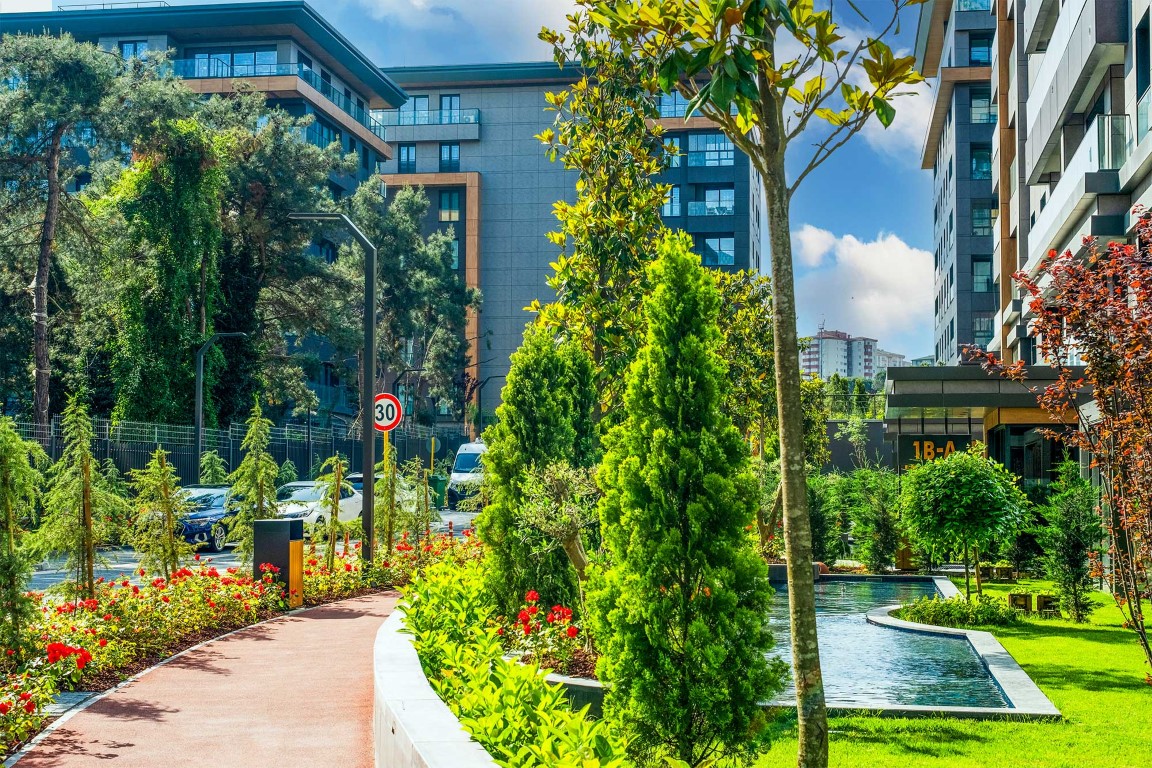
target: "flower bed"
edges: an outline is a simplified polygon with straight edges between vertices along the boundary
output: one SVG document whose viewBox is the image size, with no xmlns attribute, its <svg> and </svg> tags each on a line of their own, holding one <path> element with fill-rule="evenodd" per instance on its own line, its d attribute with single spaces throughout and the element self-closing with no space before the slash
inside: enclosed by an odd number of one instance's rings
<svg viewBox="0 0 1152 768">
<path fill-rule="evenodd" d="M 186 648 L 271 617 L 288 608 L 275 566 L 263 566 L 260 580 L 235 568 L 217 569 L 209 559 L 197 557 L 192 567 L 181 568 L 166 579 L 142 571 L 110 581 L 99 579 L 94 598 L 59 601 L 41 593 L 29 593 L 38 604 L 38 615 L 26 634 L 32 652 L 22 659 L 17 649 L 0 649 L 0 760 L 46 724 L 45 709 L 61 690 L 102 691 Z M 304 603 L 310 606 L 345 599 L 410 581 L 412 574 L 442 560 L 458 565 L 479 559 L 480 545 L 472 538 L 456 539 L 442 536 L 423 538 L 417 547 L 402 540 L 391 558 L 381 557 L 375 569 L 363 570 L 358 544 L 337 554 L 331 570 L 312 554 L 306 555 L 303 583 Z"/>
</svg>

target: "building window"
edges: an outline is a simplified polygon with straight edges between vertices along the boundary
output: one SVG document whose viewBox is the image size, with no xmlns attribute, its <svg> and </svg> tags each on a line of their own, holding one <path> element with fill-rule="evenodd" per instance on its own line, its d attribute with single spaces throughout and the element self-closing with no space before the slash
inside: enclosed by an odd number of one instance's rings
<svg viewBox="0 0 1152 768">
<path fill-rule="evenodd" d="M 442 190 L 439 194 L 439 221 L 444 222 L 455 222 L 460 220 L 460 192 L 457 190 Z"/>
<path fill-rule="evenodd" d="M 133 58 L 143 58 L 144 54 L 148 52 L 148 44 L 146 40 L 127 40 L 119 42 L 119 49 L 121 57 L 126 60 Z"/>
<path fill-rule="evenodd" d="M 993 233 L 993 225 L 997 218 L 997 211 L 988 201 L 973 201 L 971 214 L 972 232 L 972 236 L 991 236 Z"/>
<path fill-rule="evenodd" d="M 315 123 L 309 129 L 308 133 L 314 144 L 321 147 L 326 147 L 333 143 L 341 143 L 341 132 L 323 120 L 316 119 Z"/>
<path fill-rule="evenodd" d="M 689 136 L 688 166 L 693 167 L 706 167 L 729 166 L 734 165 L 734 150 L 733 145 L 728 137 L 722 134 L 717 133 L 713 134 L 693 134 Z"/>
<path fill-rule="evenodd" d="M 190 52 L 190 63 L 195 72 L 177 73 L 190 77 L 221 77 L 266 76 L 279 74 L 276 46 L 270 45 L 200 49 Z M 301 66 L 310 69 L 310 60 L 307 67 L 302 60 Z"/>
<path fill-rule="evenodd" d="M 398 172 L 405 174 L 416 173 L 416 144 L 398 144 Z"/>
<path fill-rule="evenodd" d="M 995 111 L 991 101 L 991 92 L 989 86 L 971 86 L 970 91 L 970 122 L 974 124 L 987 124 L 996 122 Z"/>
<path fill-rule="evenodd" d="M 969 62 L 970 66 L 990 66 L 991 60 L 993 38 L 991 34 L 978 32 L 971 32 L 969 35 Z"/>
<path fill-rule="evenodd" d="M 975 313 L 973 316 L 973 333 L 974 341 L 978 346 L 986 347 L 993 338 L 994 315 L 990 313 Z"/>
<path fill-rule="evenodd" d="M 973 257 L 972 266 L 973 288 L 973 292 L 984 293 L 991 292 L 993 288 L 992 259 L 987 256 L 982 256 L 978 257 Z"/>
<path fill-rule="evenodd" d="M 664 144 L 668 167 L 672 168 L 681 166 L 682 154 L 681 140 L 679 136 L 665 138 Z"/>
<path fill-rule="evenodd" d="M 734 265 L 734 236 L 730 235 L 709 237 L 705 239 L 702 257 L 702 263 L 706 266 L 723 266 Z"/>
<path fill-rule="evenodd" d="M 704 199 L 698 209 L 695 205 L 690 206 L 689 215 L 732 215 L 734 210 L 734 189 L 727 187 L 725 188 L 709 188 L 704 190 Z"/>
<path fill-rule="evenodd" d="M 460 168 L 460 145 L 457 143 L 440 143 L 440 154 L 439 169 L 441 173 L 455 172 L 459 172 Z"/>
<path fill-rule="evenodd" d="M 681 216 L 680 189 L 679 185 L 672 185 L 669 190 L 660 214 L 664 217 Z"/>
<path fill-rule="evenodd" d="M 688 100 L 682 96 L 678 91 L 671 94 L 661 94 L 659 102 L 659 114 L 661 118 L 671 118 L 684 117 L 687 112 Z"/>
<path fill-rule="evenodd" d="M 460 266 L 459 246 L 460 246 L 459 240 L 455 239 L 451 241 L 452 267 L 453 270 L 458 270 Z"/>
<path fill-rule="evenodd" d="M 441 95 L 440 100 L 441 124 L 454 124 L 460 122 L 461 114 L 461 103 L 459 95 L 454 94 L 450 95 Z"/>
<path fill-rule="evenodd" d="M 979 145 L 973 144 L 971 148 L 971 179 L 978 180 L 991 180 L 991 148 L 987 145 Z"/>
</svg>

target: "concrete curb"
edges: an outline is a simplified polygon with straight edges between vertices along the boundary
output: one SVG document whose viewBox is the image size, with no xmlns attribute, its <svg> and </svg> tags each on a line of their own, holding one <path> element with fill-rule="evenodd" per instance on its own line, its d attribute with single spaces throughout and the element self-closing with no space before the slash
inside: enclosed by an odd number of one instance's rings
<svg viewBox="0 0 1152 768">
<path fill-rule="evenodd" d="M 1062 716 L 1060 712 L 994 636 L 986 631 L 941 627 L 910 622 L 894 618 L 890 614 L 903 606 L 892 605 L 872 609 L 866 616 L 868 623 L 898 630 L 955 637 L 966 639 L 978 656 L 1009 703 L 1009 708 L 955 707 L 923 707 L 885 708 L 886 714 L 891 710 L 909 710 L 912 714 L 921 709 L 956 717 L 1010 720 L 1061 720 Z M 949 582 L 952 588 L 958 595 L 958 590 Z"/>
<path fill-rule="evenodd" d="M 396 609 L 378 630 L 373 652 L 374 698 L 373 725 L 375 768 L 496 768 L 496 763 L 481 745 L 474 740 L 428 682 L 410 636 L 404 630 L 403 609 Z"/>
</svg>

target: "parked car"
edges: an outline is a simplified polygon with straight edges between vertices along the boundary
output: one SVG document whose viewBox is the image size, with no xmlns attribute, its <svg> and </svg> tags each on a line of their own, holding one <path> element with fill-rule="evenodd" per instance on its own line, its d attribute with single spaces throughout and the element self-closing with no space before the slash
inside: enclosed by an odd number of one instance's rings
<svg viewBox="0 0 1152 768">
<path fill-rule="evenodd" d="M 300 481 L 283 485 L 277 490 L 278 516 L 287 519 L 302 519 L 306 524 L 313 525 L 321 524 L 327 520 L 328 510 L 323 499 L 325 487 L 323 483 L 312 481 Z M 346 522 L 357 519 L 362 511 L 362 495 L 358 492 L 344 488 L 339 503 L 339 521 Z"/>
<path fill-rule="evenodd" d="M 477 493 L 483 476 L 483 463 L 482 458 L 487 449 L 482 439 L 477 441 L 463 444 L 458 449 L 447 486 L 447 505 L 450 510 L 455 510 L 459 502 Z"/>
<path fill-rule="evenodd" d="M 183 536 L 190 544 L 202 546 L 208 551 L 217 553 L 222 551 L 225 546 L 234 512 L 227 508 L 231 488 L 227 486 L 208 486 L 192 485 L 183 489 L 192 508 L 183 521 Z"/>
<path fill-rule="evenodd" d="M 359 472 L 349 473 L 346 477 L 347 482 L 352 486 L 353 490 L 359 493 L 362 493 L 363 487 L 363 473 Z M 376 480 L 380 479 L 384 476 L 378 472 L 375 476 Z"/>
</svg>

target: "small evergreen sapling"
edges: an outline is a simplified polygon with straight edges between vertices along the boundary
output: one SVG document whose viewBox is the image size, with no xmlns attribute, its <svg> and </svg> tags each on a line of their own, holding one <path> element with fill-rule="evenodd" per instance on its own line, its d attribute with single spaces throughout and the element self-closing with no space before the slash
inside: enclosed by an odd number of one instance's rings
<svg viewBox="0 0 1152 768">
<path fill-rule="evenodd" d="M 256 520 L 269 519 L 276 516 L 276 483 L 279 467 L 268 451 L 272 422 L 263 416 L 262 410 L 257 400 L 247 422 L 248 428 L 241 447 L 245 455 L 239 466 L 228 478 L 232 488 L 229 505 L 235 512 L 231 525 L 231 534 L 237 542 L 237 550 L 243 562 L 250 563 L 253 555 L 253 525 Z"/>
<path fill-rule="evenodd" d="M 35 442 L 21 439 L 11 418 L 0 418 L 0 631 L 0 654 L 10 650 L 17 664 L 24 662 L 33 645 L 25 630 L 36 615 L 36 606 L 27 594 L 32 564 L 20 541 L 23 535 L 22 520 L 30 517 L 39 496 L 43 478 L 38 468 L 49 461 L 41 447 Z"/>
<path fill-rule="evenodd" d="M 324 527 L 327 543 L 324 555 L 324 566 L 330 571 L 334 569 L 337 543 L 344 528 L 339 519 L 341 492 L 352 492 L 352 486 L 345 480 L 348 465 L 344 457 L 337 455 L 329 458 L 321 466 L 321 473 L 318 480 L 323 486 L 322 502 L 326 518 Z M 320 532 L 313 532 L 313 539 Z"/>
<path fill-rule="evenodd" d="M 136 491 L 136 517 L 131 539 L 132 545 L 141 556 L 141 566 L 149 571 L 158 571 L 167 579 L 193 556 L 194 547 L 186 542 L 181 533 L 183 521 L 192 507 L 179 485 L 180 479 L 167 459 L 168 453 L 158 446 L 146 467 L 131 473 L 133 484 Z"/>
<path fill-rule="evenodd" d="M 1099 495 L 1089 482 L 1081 477 L 1078 462 L 1067 460 L 1059 464 L 1057 481 L 1052 486 L 1053 492 L 1042 512 L 1048 523 L 1039 533 L 1044 552 L 1043 561 L 1046 573 L 1056 584 L 1062 608 L 1074 622 L 1086 622 L 1089 613 L 1096 607 L 1091 597 L 1094 590 L 1090 563 L 1093 556 L 1099 554 L 1105 534 L 1098 511 Z"/>
<path fill-rule="evenodd" d="M 199 481 L 201 485 L 218 486 L 228 484 L 228 472 L 227 465 L 217 451 L 210 450 L 203 453 L 200 460 L 199 475 Z"/>
</svg>

